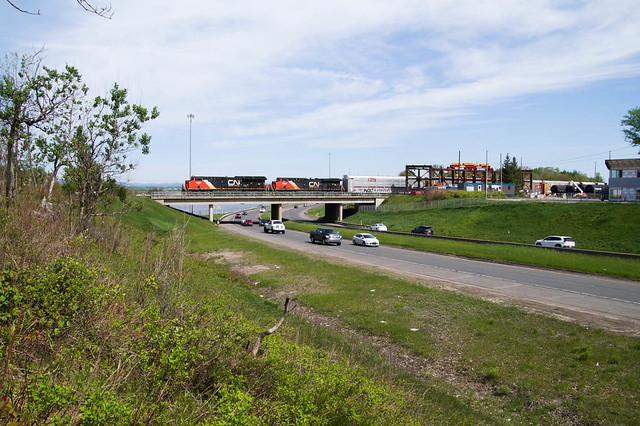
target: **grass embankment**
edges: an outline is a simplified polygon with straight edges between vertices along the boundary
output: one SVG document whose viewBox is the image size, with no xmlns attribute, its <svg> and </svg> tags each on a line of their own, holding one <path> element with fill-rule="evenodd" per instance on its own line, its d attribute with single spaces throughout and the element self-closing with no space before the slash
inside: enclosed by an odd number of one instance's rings
<svg viewBox="0 0 640 426">
<path fill-rule="evenodd" d="M 106 216 L 97 238 L 66 236 L 39 215 L 17 211 L 13 220 L 3 221 L 2 260 L 13 259 L 2 285 L 4 299 L 1 312 L 3 364 L 3 420 L 19 418 L 26 423 L 181 423 L 302 424 L 557 423 L 629 424 L 639 417 L 640 339 L 586 328 L 401 279 L 340 266 L 223 232 L 215 225 L 145 200 L 141 211 L 127 214 L 119 226 Z M 265 339 L 258 357 L 249 356 L 244 347 L 281 316 L 283 295 L 293 296 L 305 307 L 359 333 L 340 333 L 336 327 L 314 326 L 293 314 L 275 334 Z M 419 373 L 409 374 L 396 367 L 395 359 L 365 337 L 375 336 L 406 352 Z M 81 263 L 59 260 L 65 266 L 30 273 L 54 253 L 75 253 Z M 57 286 L 61 271 L 72 271 L 74 287 Z M 67 305 L 55 304 L 72 291 L 78 302 Z M 16 298 L 15 291 L 52 298 Z M 184 247 L 192 254 L 182 258 Z"/>
<path fill-rule="evenodd" d="M 425 366 L 418 375 L 407 375 L 390 365 L 385 355 L 363 338 L 338 333 L 328 327 L 313 327 L 300 319 L 292 317 L 286 327 L 278 332 L 284 339 L 324 349 L 335 358 L 348 359 L 350 363 L 362 366 L 374 376 L 397 384 L 402 383 L 412 397 L 411 404 L 424 422 L 465 423 L 632 423 L 640 414 L 635 398 L 640 389 L 639 380 L 640 339 L 582 327 L 543 316 L 404 280 L 329 263 L 319 259 L 272 248 L 265 244 L 216 231 L 213 235 L 196 235 L 191 241 L 190 248 L 196 251 L 231 250 L 241 256 L 240 264 L 249 270 L 261 264 L 266 270 L 250 274 L 248 280 L 256 293 L 267 297 L 275 292 L 292 296 L 317 315 L 323 315 L 365 336 L 377 336 L 405 350 Z"/>
<path fill-rule="evenodd" d="M 527 202 L 491 200 L 489 205 L 474 207 L 448 208 L 435 208 L 405 211 L 363 211 L 344 219 L 349 222 L 368 224 L 383 222 L 388 226 L 389 230 L 407 232 L 419 225 L 432 226 L 437 235 L 531 244 L 537 240 L 549 235 L 569 235 L 576 241 L 576 248 L 629 253 L 640 253 L 640 204 L 605 203 L 601 202 L 560 203 Z M 402 202 L 417 201 L 415 197 L 394 196 L 390 198 L 389 205 Z"/>
<path fill-rule="evenodd" d="M 417 399 L 411 401 L 428 422 L 463 423 L 627 423 L 640 416 L 640 408 L 635 399 L 639 389 L 640 339 L 586 328 L 531 313 L 385 275 L 337 265 L 315 258 L 271 248 L 266 244 L 218 233 L 215 238 L 194 241 L 191 248 L 199 250 L 230 250 L 242 252 L 242 266 L 263 265 L 269 269 L 249 275 L 258 294 L 267 296 L 273 292 L 294 296 L 315 314 L 337 319 L 338 323 L 366 336 L 378 336 L 403 349 L 425 364 L 418 375 L 407 376 L 394 369 L 365 339 L 334 333 L 331 329 L 315 328 L 293 318 L 282 332 L 282 337 L 325 349 L 330 353 L 362 366 L 373 375 L 398 383 L 405 383 Z"/>
<path fill-rule="evenodd" d="M 0 279 L 0 350 L 3 368 L 0 374 L 0 422 L 4 424 L 287 424 L 392 423 L 423 424 L 429 418 L 411 406 L 412 395 L 320 350 L 298 344 L 277 334 L 265 339 L 256 358 L 246 350 L 262 331 L 273 325 L 282 313 L 281 302 L 263 299 L 253 292 L 246 277 L 217 262 L 222 255 L 208 255 L 213 250 L 242 250 L 250 243 L 236 243 L 212 224 L 142 199 L 143 210 L 122 216 L 101 216 L 92 232 L 74 234 L 71 214 L 48 215 L 37 211 L 37 200 L 1 210 L 0 257 L 3 269 Z M 193 255 L 184 257 L 186 244 Z"/>
</svg>

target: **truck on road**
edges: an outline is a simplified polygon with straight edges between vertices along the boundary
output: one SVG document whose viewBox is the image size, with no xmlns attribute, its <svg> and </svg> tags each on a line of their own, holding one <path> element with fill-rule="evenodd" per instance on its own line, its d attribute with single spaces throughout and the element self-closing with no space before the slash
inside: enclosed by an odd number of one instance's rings
<svg viewBox="0 0 640 426">
<path fill-rule="evenodd" d="M 279 220 L 270 220 L 264 224 L 264 232 L 267 233 L 271 232 L 272 233 L 280 233 L 284 234 L 285 232 L 285 225 Z"/>
<path fill-rule="evenodd" d="M 323 244 L 335 244 L 339 246 L 341 245 L 342 237 L 337 231 L 331 228 L 320 227 L 313 231 L 310 232 L 310 237 L 311 243 L 319 242 Z"/>
</svg>

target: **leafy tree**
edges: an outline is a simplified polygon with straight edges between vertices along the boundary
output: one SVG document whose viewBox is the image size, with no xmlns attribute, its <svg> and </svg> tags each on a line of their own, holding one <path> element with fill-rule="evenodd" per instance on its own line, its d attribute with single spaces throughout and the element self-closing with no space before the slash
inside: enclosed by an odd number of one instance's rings
<svg viewBox="0 0 640 426">
<path fill-rule="evenodd" d="M 515 157 L 510 157 L 508 152 L 502 166 L 502 183 L 514 183 L 515 191 L 517 192 L 523 189 L 524 185 L 524 180 L 521 169 L 520 164 L 519 166 Z"/>
<path fill-rule="evenodd" d="M 42 164 L 46 163 L 52 166 L 48 190 L 43 200 L 43 206 L 51 196 L 55 181 L 61 168 L 68 165 L 73 145 L 72 141 L 74 136 L 76 127 L 80 125 L 83 117 L 85 96 L 88 90 L 86 85 L 80 84 L 79 75 L 77 85 L 72 88 L 73 92 L 67 103 L 61 105 L 55 119 L 48 125 L 44 129 L 44 135 L 38 138 L 35 142 L 37 149 L 35 156 L 37 164 Z"/>
<path fill-rule="evenodd" d="M 59 72 L 41 65 L 41 50 L 31 55 L 24 55 L 19 58 L 17 54 L 7 57 L 2 69 L 2 75 L 0 81 L 0 137 L 5 145 L 5 195 L 8 202 L 15 194 L 17 184 L 16 169 L 20 156 L 32 150 L 31 138 L 35 129 L 44 129 L 56 116 L 60 112 L 63 105 L 67 104 L 76 94 L 77 88 L 80 83 L 80 76 L 75 68 L 66 66 L 64 72 Z"/>
<path fill-rule="evenodd" d="M 145 133 L 138 135 L 142 124 L 149 120 L 157 118 L 159 114 L 156 107 L 149 111 L 140 105 L 130 104 L 127 100 L 127 91 L 115 84 L 107 97 L 96 97 L 92 105 L 85 110 L 85 123 L 76 127 L 72 139 L 71 155 L 68 166 L 65 170 L 64 181 L 65 189 L 77 197 L 80 213 L 81 224 L 85 229 L 90 227 L 90 220 L 94 213 L 98 199 L 102 195 L 116 188 L 115 177 L 133 169 L 133 164 L 126 164 L 127 155 L 139 149 L 145 156 L 149 151 L 150 136 Z"/>
<path fill-rule="evenodd" d="M 635 107 L 637 108 L 630 109 L 621 122 L 621 125 L 624 127 L 623 132 L 625 134 L 625 138 L 631 145 L 640 147 L 640 107 Z"/>
</svg>

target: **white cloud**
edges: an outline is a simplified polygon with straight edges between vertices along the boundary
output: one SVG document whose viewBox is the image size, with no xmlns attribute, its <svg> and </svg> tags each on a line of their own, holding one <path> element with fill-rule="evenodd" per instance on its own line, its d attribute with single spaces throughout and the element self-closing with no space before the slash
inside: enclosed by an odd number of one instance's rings
<svg viewBox="0 0 640 426">
<path fill-rule="evenodd" d="M 162 129 L 185 126 L 187 112 L 196 113 L 196 125 L 210 130 L 205 144 L 211 151 L 234 141 L 251 146 L 281 146 L 284 142 L 308 147 L 331 146 L 344 147 L 383 146 L 402 151 L 420 133 L 455 125 L 484 108 L 527 96 L 584 86 L 594 82 L 622 78 L 638 78 L 640 68 L 640 8 L 631 0 L 598 1 L 504 0 L 300 2 L 296 1 L 112 1 L 115 14 L 110 21 L 83 12 L 72 0 L 52 0 L 57 9 L 42 10 L 43 14 L 61 14 L 60 24 L 39 28 L 32 22 L 20 35 L 27 38 L 11 45 L 11 50 L 45 43 L 50 61 L 76 65 L 94 90 L 105 92 L 114 81 L 129 89 L 133 100 L 160 107 L 161 116 L 152 128 L 160 132 L 153 137 L 163 143 Z"/>
</svg>

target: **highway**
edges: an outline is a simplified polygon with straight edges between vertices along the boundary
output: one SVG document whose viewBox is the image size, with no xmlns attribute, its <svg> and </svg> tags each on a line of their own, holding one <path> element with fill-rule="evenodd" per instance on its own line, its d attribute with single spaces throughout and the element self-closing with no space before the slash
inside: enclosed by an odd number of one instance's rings
<svg viewBox="0 0 640 426">
<path fill-rule="evenodd" d="M 334 261 L 363 265 L 370 269 L 384 270 L 462 291 L 505 303 L 513 303 L 574 320 L 581 323 L 599 325 L 609 328 L 640 333 L 640 283 L 621 279 L 488 262 L 417 251 L 381 245 L 377 248 L 357 246 L 352 245 L 350 240 L 344 240 L 342 246 L 325 246 L 310 243 L 307 233 L 289 230 L 283 235 L 265 234 L 260 226 L 247 227 L 230 223 L 223 225 L 226 229 L 283 247 L 321 256 Z M 300 215 L 303 209 L 290 209 L 285 215 Z M 256 218 L 252 212 L 248 218 Z"/>
</svg>

